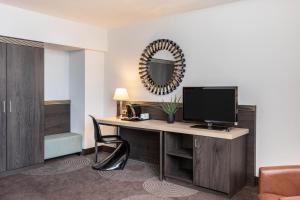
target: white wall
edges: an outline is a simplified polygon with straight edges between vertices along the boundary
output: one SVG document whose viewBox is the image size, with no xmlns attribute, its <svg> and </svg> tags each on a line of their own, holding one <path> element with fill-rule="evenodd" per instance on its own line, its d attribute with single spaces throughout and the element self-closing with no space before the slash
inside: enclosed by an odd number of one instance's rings
<svg viewBox="0 0 300 200">
<path fill-rule="evenodd" d="M 239 98 L 240 104 L 257 105 L 257 167 L 269 165 L 300 164 L 300 136 L 299 132 L 300 116 L 300 94 L 299 90 L 300 80 L 300 14 L 299 10 L 300 0 L 244 0 L 238 2 L 176 16 L 167 17 L 148 23 L 116 29 L 109 31 L 109 49 L 105 71 L 105 116 L 115 115 L 115 103 L 112 98 L 115 87 L 124 87 L 128 89 L 131 100 L 161 101 L 163 97 L 151 94 L 142 86 L 138 73 L 138 64 L 140 55 L 144 48 L 152 41 L 159 38 L 167 38 L 176 41 L 185 54 L 187 67 L 183 83 L 172 95 L 177 93 L 181 94 L 182 86 L 211 86 L 234 85 L 239 86 Z"/>
<path fill-rule="evenodd" d="M 44 59 L 44 68 L 45 66 L 44 72 L 45 76 L 44 79 L 45 83 L 44 87 L 45 95 L 45 100 L 66 100 L 70 99 L 69 90 L 69 72 L 70 74 L 69 67 L 69 52 L 60 50 L 45 48 Z"/>
<path fill-rule="evenodd" d="M 96 117 L 102 117 L 104 112 L 103 108 L 104 80 L 104 52 L 99 52 L 87 50 L 85 52 L 85 126 L 84 143 L 83 148 L 89 148 L 94 146 L 94 129 L 93 124 L 91 118 L 87 115 L 92 115 Z"/>
<path fill-rule="evenodd" d="M 70 52 L 70 82 L 69 88 L 71 104 L 71 132 L 81 134 L 82 134 L 84 138 L 85 122 L 85 54 L 84 50 L 79 50 L 81 51 L 76 51 Z"/>
<path fill-rule="evenodd" d="M 30 11 L 9 6 L 0 3 L 0 22 L 1 26 L 0 31 L 0 35 L 44 42 L 47 43 L 56 44 L 86 49 L 90 49 L 102 51 L 107 51 L 107 34 L 106 30 L 97 27 L 74 22 Z"/>
<path fill-rule="evenodd" d="M 94 129 L 92 121 L 89 115 L 92 115 L 96 117 L 102 117 L 104 111 L 103 107 L 104 73 L 104 53 L 95 51 L 87 50 L 81 50 L 79 51 L 74 51 L 70 52 L 70 89 L 71 111 L 71 132 L 82 134 L 83 138 L 82 148 L 86 149 L 94 146 Z"/>
</svg>

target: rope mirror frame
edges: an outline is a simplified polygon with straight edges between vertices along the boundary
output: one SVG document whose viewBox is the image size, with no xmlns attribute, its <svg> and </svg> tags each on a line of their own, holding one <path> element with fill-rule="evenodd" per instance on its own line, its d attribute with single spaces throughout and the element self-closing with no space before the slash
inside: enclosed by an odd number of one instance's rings
<svg viewBox="0 0 300 200">
<path fill-rule="evenodd" d="M 147 89 L 152 93 L 158 95 L 165 95 L 170 93 L 176 89 L 181 83 L 184 76 L 186 64 L 185 65 L 185 60 L 183 52 L 177 44 L 171 40 L 167 39 L 158 39 L 149 44 L 144 50 L 140 57 L 139 66 L 139 74 L 142 82 Z M 161 50 L 165 50 L 171 53 L 175 59 L 174 64 L 174 71 L 172 76 L 166 84 L 162 85 L 156 83 L 151 77 L 149 70 L 149 64 L 154 55 Z"/>
</svg>

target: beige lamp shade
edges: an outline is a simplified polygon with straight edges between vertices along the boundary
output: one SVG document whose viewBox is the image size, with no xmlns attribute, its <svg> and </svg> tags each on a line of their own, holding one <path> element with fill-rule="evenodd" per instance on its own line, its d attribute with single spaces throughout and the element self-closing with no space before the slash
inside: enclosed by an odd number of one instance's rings
<svg viewBox="0 0 300 200">
<path fill-rule="evenodd" d="M 121 101 L 128 100 L 129 98 L 128 93 L 126 88 L 116 88 L 113 99 L 116 100 Z"/>
</svg>

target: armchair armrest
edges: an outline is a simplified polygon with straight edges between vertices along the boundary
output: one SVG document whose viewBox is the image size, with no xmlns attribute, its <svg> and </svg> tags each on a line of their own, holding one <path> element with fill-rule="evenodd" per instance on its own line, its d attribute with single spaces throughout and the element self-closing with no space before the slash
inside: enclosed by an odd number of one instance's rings
<svg viewBox="0 0 300 200">
<path fill-rule="evenodd" d="M 290 197 L 283 197 L 279 199 L 281 200 L 300 200 L 300 196 L 294 196 Z"/>
<path fill-rule="evenodd" d="M 260 168 L 259 173 L 260 173 L 259 186 L 259 192 L 260 194 L 264 193 L 268 193 L 280 195 L 285 196 L 300 196 L 300 166 L 281 166 L 277 167 L 264 167 Z"/>
</svg>

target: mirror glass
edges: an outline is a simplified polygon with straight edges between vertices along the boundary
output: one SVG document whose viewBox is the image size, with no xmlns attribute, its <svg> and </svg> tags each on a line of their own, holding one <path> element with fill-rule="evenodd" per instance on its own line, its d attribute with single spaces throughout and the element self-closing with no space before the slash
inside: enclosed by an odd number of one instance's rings
<svg viewBox="0 0 300 200">
<path fill-rule="evenodd" d="M 173 56 L 169 51 L 165 50 L 161 50 L 155 53 L 155 54 L 151 59 L 148 65 L 148 68 L 149 74 L 153 81 L 157 84 L 162 86 L 167 84 L 172 78 L 174 72 L 175 64 L 174 66 L 175 60 Z"/>
</svg>

